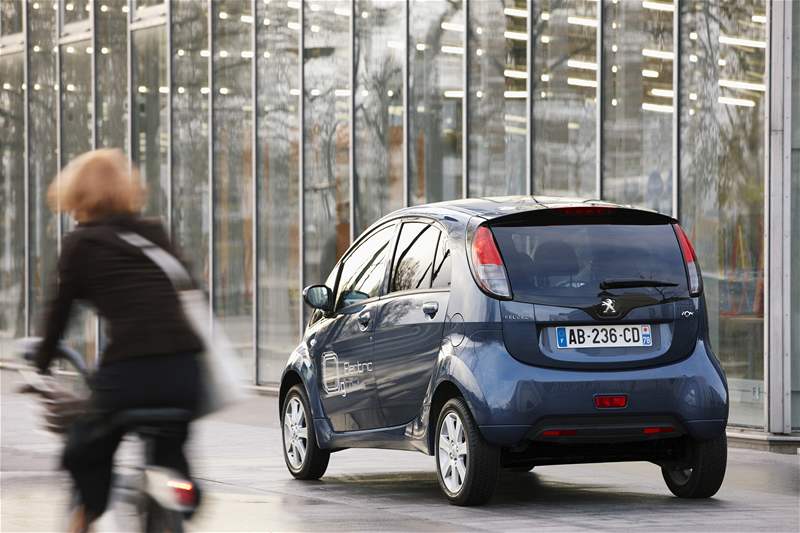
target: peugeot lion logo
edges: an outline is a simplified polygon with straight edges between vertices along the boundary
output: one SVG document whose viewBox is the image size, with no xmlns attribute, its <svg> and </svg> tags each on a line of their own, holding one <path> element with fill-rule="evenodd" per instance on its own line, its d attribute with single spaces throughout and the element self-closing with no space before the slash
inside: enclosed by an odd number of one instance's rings
<svg viewBox="0 0 800 533">
<path fill-rule="evenodd" d="M 600 313 L 604 315 L 612 315 L 616 314 L 615 304 L 614 300 L 610 299 L 611 298 L 606 298 L 601 301 L 601 309 Z"/>
</svg>

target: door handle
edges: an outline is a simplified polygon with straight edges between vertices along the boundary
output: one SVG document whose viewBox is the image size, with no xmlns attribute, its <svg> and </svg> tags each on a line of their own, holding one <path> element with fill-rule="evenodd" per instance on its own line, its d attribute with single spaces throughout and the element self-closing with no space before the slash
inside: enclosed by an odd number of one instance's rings
<svg viewBox="0 0 800 533">
<path fill-rule="evenodd" d="M 371 318 L 371 313 L 368 311 L 364 311 L 358 315 L 357 319 L 360 326 L 362 330 L 366 330 L 369 325 Z"/>
<path fill-rule="evenodd" d="M 433 301 L 434 302 L 427 302 L 423 303 L 422 308 L 423 312 L 428 316 L 432 318 L 437 314 L 439 306 L 437 302 Z"/>
</svg>

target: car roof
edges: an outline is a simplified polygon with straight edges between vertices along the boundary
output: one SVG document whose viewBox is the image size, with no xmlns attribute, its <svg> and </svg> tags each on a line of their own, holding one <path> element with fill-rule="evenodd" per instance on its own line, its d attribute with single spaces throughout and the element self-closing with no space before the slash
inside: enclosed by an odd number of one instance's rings
<svg viewBox="0 0 800 533">
<path fill-rule="evenodd" d="M 401 216 L 432 216 L 436 218 L 447 218 L 448 214 L 457 220 L 467 219 L 473 216 L 479 216 L 488 220 L 519 213 L 557 208 L 576 207 L 580 206 L 589 207 L 615 207 L 655 213 L 649 210 L 600 200 L 569 197 L 519 195 L 515 196 L 487 197 L 461 199 L 414 206 L 398 210 L 383 218 L 382 221 Z"/>
</svg>

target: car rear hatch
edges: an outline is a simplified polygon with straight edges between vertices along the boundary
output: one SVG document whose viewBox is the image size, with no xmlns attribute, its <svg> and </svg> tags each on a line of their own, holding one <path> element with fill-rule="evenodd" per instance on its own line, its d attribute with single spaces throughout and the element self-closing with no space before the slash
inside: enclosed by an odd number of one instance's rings
<svg viewBox="0 0 800 533">
<path fill-rule="evenodd" d="M 674 219 L 652 212 L 617 207 L 571 206 L 515 214 L 494 219 L 474 228 L 472 266 L 478 282 L 485 291 L 501 299 L 504 340 L 507 348 L 514 357 L 528 364 L 555 368 L 613 370 L 661 365 L 687 357 L 695 348 L 700 324 L 700 277 L 691 245 Z"/>
</svg>

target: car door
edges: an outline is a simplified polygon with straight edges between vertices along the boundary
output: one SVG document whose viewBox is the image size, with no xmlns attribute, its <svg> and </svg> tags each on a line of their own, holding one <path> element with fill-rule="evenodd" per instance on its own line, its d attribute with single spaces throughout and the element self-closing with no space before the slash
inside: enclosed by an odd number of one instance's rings
<svg viewBox="0 0 800 533">
<path fill-rule="evenodd" d="M 375 326 L 373 359 L 377 382 L 378 396 L 386 425 L 395 426 L 407 423 L 418 416 L 439 352 L 449 298 L 450 258 L 446 237 L 438 225 L 429 220 L 405 221 L 401 226 L 390 275 L 388 294 L 383 298 L 379 319 Z"/>
<path fill-rule="evenodd" d="M 388 224 L 377 229 L 348 253 L 339 266 L 334 289 L 335 301 L 334 311 L 331 316 L 322 318 L 313 326 L 316 332 L 312 340 L 322 404 L 335 432 L 376 428 L 383 425 L 375 388 L 374 364 L 372 359 L 374 326 L 381 304 L 379 298 L 383 291 L 395 238 L 395 224 Z"/>
</svg>

